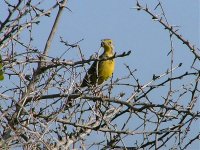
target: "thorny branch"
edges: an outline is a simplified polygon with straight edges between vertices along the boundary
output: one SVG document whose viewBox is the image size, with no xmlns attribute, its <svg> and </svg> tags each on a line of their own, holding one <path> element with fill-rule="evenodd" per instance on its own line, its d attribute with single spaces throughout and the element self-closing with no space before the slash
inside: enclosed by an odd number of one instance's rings
<svg viewBox="0 0 200 150">
<path fill-rule="evenodd" d="M 180 35 L 174 27 L 170 25 L 163 21 L 163 18 L 156 15 L 152 13 L 148 7 L 146 6 L 147 7 L 143 7 L 137 0 L 137 7 L 133 7 L 138 10 L 142 10 L 149 14 L 151 17 L 152 15 L 152 19 L 159 22 L 162 25 L 174 35 L 181 41 L 184 43 L 182 44 L 185 44 L 198 60 L 200 60 L 200 56 L 199 51 L 193 44 L 192 46 L 192 43 L 187 40 L 181 35 Z"/>
</svg>

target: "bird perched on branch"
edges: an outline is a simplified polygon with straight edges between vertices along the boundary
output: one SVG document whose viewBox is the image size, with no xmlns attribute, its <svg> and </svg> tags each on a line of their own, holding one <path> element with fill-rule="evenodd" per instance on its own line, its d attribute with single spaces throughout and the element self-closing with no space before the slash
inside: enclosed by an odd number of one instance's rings
<svg viewBox="0 0 200 150">
<path fill-rule="evenodd" d="M 113 41 L 110 39 L 103 39 L 101 42 L 101 47 L 105 48 L 103 54 L 99 57 L 100 61 L 95 61 L 90 68 L 86 74 L 80 87 L 93 86 L 102 84 L 105 81 L 109 79 L 112 75 L 114 71 L 115 65 L 115 63 L 114 58 L 110 59 L 108 59 L 114 56 L 114 48 Z"/>
<path fill-rule="evenodd" d="M 114 48 L 113 41 L 110 39 L 103 39 L 101 42 L 101 47 L 104 48 L 104 52 L 103 53 L 99 58 L 101 60 L 97 61 L 94 61 L 90 68 L 87 72 L 80 86 L 80 88 L 87 87 L 85 86 L 89 87 L 99 85 L 103 83 L 105 81 L 109 79 L 112 75 L 114 71 L 115 66 L 115 62 L 113 57 L 114 55 Z M 71 106 L 72 104 L 72 99 L 77 98 L 75 95 L 75 97 L 71 96 L 73 97 L 69 97 L 69 100 L 67 105 Z M 78 93 L 79 91 L 78 87 L 73 93 L 74 94 Z"/>
</svg>

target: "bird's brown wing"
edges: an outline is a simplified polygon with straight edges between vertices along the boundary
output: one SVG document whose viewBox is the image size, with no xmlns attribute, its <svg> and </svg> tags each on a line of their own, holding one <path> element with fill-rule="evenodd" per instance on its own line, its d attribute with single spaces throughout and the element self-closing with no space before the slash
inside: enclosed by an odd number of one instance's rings
<svg viewBox="0 0 200 150">
<path fill-rule="evenodd" d="M 91 66 L 87 73 L 86 74 L 81 85 L 81 87 L 90 86 L 91 85 L 95 85 L 97 78 L 97 73 L 96 72 L 97 68 L 96 70 L 97 62 L 96 60 Z"/>
</svg>

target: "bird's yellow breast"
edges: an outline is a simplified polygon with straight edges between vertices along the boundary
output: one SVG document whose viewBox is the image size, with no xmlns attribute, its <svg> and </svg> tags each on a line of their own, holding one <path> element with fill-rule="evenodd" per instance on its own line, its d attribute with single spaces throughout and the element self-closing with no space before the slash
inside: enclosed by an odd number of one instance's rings
<svg viewBox="0 0 200 150">
<path fill-rule="evenodd" d="M 101 84 L 105 81 L 112 76 L 113 72 L 114 72 L 115 64 L 114 60 L 105 60 L 107 61 L 103 61 L 99 62 L 98 69 L 98 84 Z"/>
</svg>

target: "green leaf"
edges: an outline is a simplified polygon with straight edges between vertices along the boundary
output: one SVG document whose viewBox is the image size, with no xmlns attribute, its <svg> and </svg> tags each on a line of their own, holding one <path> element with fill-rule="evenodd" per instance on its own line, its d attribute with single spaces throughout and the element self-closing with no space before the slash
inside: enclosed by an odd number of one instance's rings
<svg viewBox="0 0 200 150">
<path fill-rule="evenodd" d="M 2 62 L 2 56 L 0 54 L 0 69 L 3 67 Z"/>
<path fill-rule="evenodd" d="M 4 80 L 4 74 L 3 70 L 0 70 L 0 81 Z"/>
</svg>

